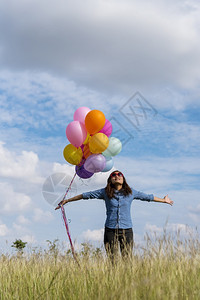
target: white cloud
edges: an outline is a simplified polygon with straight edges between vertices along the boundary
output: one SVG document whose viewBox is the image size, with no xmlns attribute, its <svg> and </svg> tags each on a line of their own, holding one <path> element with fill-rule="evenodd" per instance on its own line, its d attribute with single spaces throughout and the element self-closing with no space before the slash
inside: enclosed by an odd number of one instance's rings
<svg viewBox="0 0 200 300">
<path fill-rule="evenodd" d="M 110 106 L 107 105 L 107 96 L 80 85 L 63 77 L 57 77 L 47 73 L 48 72 L 33 72 L 29 71 L 13 72 L 4 70 L 0 72 L 0 84 L 2 92 L 1 99 L 1 111 L 2 117 L 0 121 L 3 125 L 15 126 L 19 127 L 22 126 L 23 130 L 34 129 L 44 132 L 51 133 L 58 127 L 67 126 L 66 120 L 73 120 L 74 111 L 80 106 L 85 106 L 85 101 L 87 101 L 87 105 L 92 109 L 102 109 L 102 104 L 104 107 L 104 113 L 110 110 Z M 11 132 L 12 136 L 16 133 L 17 128 L 13 128 Z M 13 98 L 15 104 L 13 106 Z"/>
<path fill-rule="evenodd" d="M 164 234 L 164 230 L 165 230 L 169 233 L 179 233 L 183 235 L 191 235 L 195 233 L 194 228 L 191 227 L 185 224 L 177 223 L 169 223 L 163 228 L 157 226 L 153 224 L 146 224 L 145 229 L 146 232 L 155 233 L 153 234 L 159 235 Z"/>
<path fill-rule="evenodd" d="M 92 230 L 88 229 L 88 230 L 83 232 L 82 235 L 83 238 L 89 241 L 102 242 L 103 240 L 104 229 L 102 228 L 103 229 L 96 230 Z"/>
<path fill-rule="evenodd" d="M 14 222 L 12 226 L 13 226 L 13 231 L 14 229 L 15 233 L 20 234 L 18 233 L 23 233 L 28 231 L 28 228 L 27 227 L 20 224 L 18 224 Z"/>
<path fill-rule="evenodd" d="M 17 222 L 23 225 L 25 225 L 30 224 L 30 220 L 23 216 L 24 215 L 19 215 L 17 218 Z"/>
<path fill-rule="evenodd" d="M 0 176 L 8 178 L 20 178 L 26 181 L 30 181 L 41 182 L 41 178 L 37 175 L 37 171 L 39 160 L 37 154 L 31 151 L 24 151 L 19 155 L 18 155 L 13 151 L 8 150 L 4 145 L 4 143 L 0 142 Z"/>
<path fill-rule="evenodd" d="M 0 84 L 3 92 L 2 107 L 2 116 L 0 123 L 8 129 L 0 133 L 0 138 L 10 144 L 10 135 L 12 135 L 12 141 L 20 147 L 24 146 L 24 150 L 28 146 L 32 151 L 28 152 L 38 153 L 39 148 L 38 144 L 43 147 L 44 151 L 50 153 L 52 143 L 61 145 L 65 132 L 66 125 L 73 119 L 74 112 L 78 107 L 86 105 L 92 109 L 98 109 L 104 112 L 108 119 L 118 114 L 119 121 L 123 123 L 124 119 L 119 113 L 119 108 L 126 103 L 131 95 L 126 93 L 122 96 L 111 96 L 105 95 L 80 86 L 71 81 L 44 73 L 19 72 L 15 73 L 0 71 Z M 168 109 L 171 115 L 180 119 L 180 113 L 185 107 L 190 105 L 190 109 L 196 103 L 198 108 L 198 97 L 199 93 L 198 89 L 184 93 L 179 90 L 172 88 L 168 91 L 156 88 L 156 92 L 147 90 L 142 92 L 145 98 L 158 110 Z M 188 121 L 175 124 L 171 119 L 166 119 L 164 121 L 158 113 L 157 122 L 153 122 L 154 126 L 153 130 L 162 128 L 166 134 L 170 129 L 170 133 L 175 137 L 184 131 L 190 131 L 198 133 L 199 130 L 187 122 Z M 151 127 L 149 123 L 153 120 L 146 120 L 146 128 L 141 128 L 143 132 Z M 37 136 L 33 135 L 29 138 L 29 129 L 33 130 L 37 130 Z M 133 87 L 129 93 L 138 91 Z M 177 135 L 173 130 L 177 128 Z M 56 131 L 56 136 L 51 135 Z M 6 116 L 9 116 L 9 123 Z M 164 128 L 164 123 L 168 126 Z M 7 128 L 8 125 L 13 128 Z M 40 136 L 42 133 L 42 141 Z M 66 138 L 66 144 L 68 143 Z"/>
<path fill-rule="evenodd" d="M 0 193 L 1 197 L 0 200 L 1 210 L 1 214 L 15 214 L 17 213 L 26 211 L 31 209 L 32 205 L 32 203 L 31 198 L 27 195 L 23 193 L 19 192 L 16 192 L 13 188 L 9 183 L 2 183 L 4 182 L 0 183 Z"/>
<path fill-rule="evenodd" d="M 36 244 L 37 242 L 37 241 L 34 235 L 33 235 L 25 234 L 27 235 L 22 235 L 21 239 L 22 239 L 23 242 L 27 242 L 29 244 Z"/>
<path fill-rule="evenodd" d="M 145 227 L 145 231 L 149 233 L 149 232 L 153 233 L 151 232 L 158 234 L 164 233 L 163 232 L 163 228 L 161 228 L 153 224 L 146 224 Z"/>
<path fill-rule="evenodd" d="M 57 172 L 65 173 L 68 175 L 74 174 L 73 173 L 75 169 L 75 167 L 70 165 L 66 163 L 67 164 L 62 164 L 58 163 L 54 162 L 56 163 L 53 163 L 53 167 L 52 171 L 57 173 Z"/>
<path fill-rule="evenodd" d="M 173 224 L 174 223 L 170 224 L 169 224 L 167 228 L 172 231 L 176 232 L 180 232 L 179 231 L 183 233 L 188 234 L 192 231 L 194 230 L 192 229 L 187 225 L 185 224 L 175 224 L 177 223 Z"/>
<path fill-rule="evenodd" d="M 3 236 L 7 236 L 9 232 L 9 230 L 7 226 L 5 225 L 7 224 L 0 224 L 0 236 L 2 237 Z"/>
<path fill-rule="evenodd" d="M 34 242 L 36 241 L 34 236 L 31 231 L 31 229 L 27 226 L 31 222 L 27 222 L 23 223 L 23 222 L 20 224 L 13 222 L 12 225 L 12 227 L 8 228 L 6 224 L 0 224 L 0 236 L 2 237 L 6 237 L 6 241 L 10 243 L 11 243 L 16 239 L 21 239 L 26 242 Z M 18 221 L 22 218 L 17 218 L 17 222 Z"/>
<path fill-rule="evenodd" d="M 158 89 L 158 88 L 152 93 L 146 92 L 148 93 L 144 95 L 152 104 L 156 106 L 157 109 L 161 110 L 170 110 L 170 114 L 172 115 L 176 114 L 178 115 L 182 111 L 184 111 L 185 107 L 191 107 L 195 104 L 198 105 L 199 86 L 194 89 L 188 90 L 190 89 L 183 89 L 185 88 L 178 89 L 167 84 L 163 87 Z"/>
<path fill-rule="evenodd" d="M 38 222 L 47 224 L 51 222 L 54 218 L 51 212 L 49 211 L 43 211 L 43 210 L 39 208 L 35 208 L 34 210 L 34 214 L 33 219 L 35 222 Z"/>
<path fill-rule="evenodd" d="M 90 0 L 84 2 L 77 0 L 73 2 L 60 0 L 56 2 L 42 1 L 27 1 L 21 0 L 11 6 L 9 1 L 0 3 L 0 14 L 1 52 L 0 61 L 2 66 L 14 69 L 30 69 L 49 70 L 55 73 L 64 74 L 74 80 L 107 89 L 122 90 L 129 90 L 134 86 L 163 83 L 174 83 L 178 85 L 191 87 L 199 83 L 200 72 L 197 64 L 200 60 L 199 51 L 200 46 L 199 39 L 199 2 L 189 3 L 185 1 L 102 1 L 94 2 Z"/>
<path fill-rule="evenodd" d="M 22 239 L 22 241 L 29 243 L 36 243 L 36 238 L 32 231 L 32 228 L 31 228 L 27 226 L 29 224 L 26 222 L 24 223 L 18 224 L 14 222 L 12 225 L 12 231 L 9 237 L 7 237 L 11 239 L 18 238 Z"/>
</svg>

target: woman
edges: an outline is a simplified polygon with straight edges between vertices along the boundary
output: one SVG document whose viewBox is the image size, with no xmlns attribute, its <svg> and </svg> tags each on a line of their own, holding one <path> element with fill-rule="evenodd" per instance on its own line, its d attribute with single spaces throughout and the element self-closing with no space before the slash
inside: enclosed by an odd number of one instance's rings
<svg viewBox="0 0 200 300">
<path fill-rule="evenodd" d="M 163 199 L 156 197 L 152 194 L 147 194 L 135 190 L 128 185 L 124 176 L 120 171 L 116 170 L 111 173 L 107 181 L 107 186 L 101 189 L 84 193 L 68 199 L 61 201 L 55 209 L 59 209 L 61 204 L 63 205 L 69 202 L 84 199 L 93 199 L 93 198 L 105 200 L 107 219 L 106 217 L 104 236 L 104 243 L 107 254 L 111 255 L 112 259 L 118 250 L 118 244 L 120 244 L 120 248 L 122 256 L 124 256 L 132 252 L 133 244 L 133 234 L 131 216 L 131 204 L 134 199 L 139 199 L 143 201 L 153 201 L 165 203 L 173 205 L 173 201 L 167 195 Z"/>
</svg>

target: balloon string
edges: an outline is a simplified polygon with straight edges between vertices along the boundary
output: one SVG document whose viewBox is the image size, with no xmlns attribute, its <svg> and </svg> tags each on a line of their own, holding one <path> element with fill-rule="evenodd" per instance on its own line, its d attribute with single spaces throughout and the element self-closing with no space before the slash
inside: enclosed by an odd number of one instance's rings
<svg viewBox="0 0 200 300">
<path fill-rule="evenodd" d="M 65 194 L 62 200 L 63 201 L 71 188 L 72 185 L 76 175 L 76 173 L 75 173 L 70 183 L 68 188 L 67 189 Z"/>
<path fill-rule="evenodd" d="M 80 268 L 80 265 L 77 259 L 73 244 L 71 238 L 69 230 L 69 228 L 65 212 L 63 205 L 61 205 L 61 209 L 62 215 L 66 229 L 67 233 L 69 239 L 72 252 L 72 254 L 75 260 L 79 266 Z M 68 188 L 63 198 L 63 200 L 64 200 L 71 187 L 76 175 L 76 172 L 72 179 Z"/>
<path fill-rule="evenodd" d="M 63 218 L 65 225 L 67 233 L 69 239 L 72 252 L 72 254 L 75 260 L 79 266 L 80 268 L 80 265 L 77 259 L 73 244 L 71 238 L 70 234 L 67 220 L 65 212 L 63 205 L 61 205 L 61 209 Z"/>
</svg>

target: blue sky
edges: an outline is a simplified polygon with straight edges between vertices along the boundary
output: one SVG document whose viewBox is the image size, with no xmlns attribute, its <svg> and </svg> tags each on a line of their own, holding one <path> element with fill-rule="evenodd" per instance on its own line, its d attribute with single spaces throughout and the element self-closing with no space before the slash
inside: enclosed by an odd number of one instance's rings
<svg viewBox="0 0 200 300">
<path fill-rule="evenodd" d="M 114 158 L 114 168 L 120 169 L 125 175 L 129 184 L 136 189 L 162 197 L 167 193 L 174 201 L 174 207 L 162 204 L 134 201 L 132 208 L 133 225 L 136 242 L 140 243 L 145 232 L 155 231 L 159 234 L 168 219 L 168 231 L 176 232 L 179 228 L 186 234 L 189 226 L 190 232 L 200 225 L 200 200 L 199 183 L 200 150 L 199 91 L 200 77 L 199 64 L 200 60 L 199 15 L 200 6 L 198 1 L 130 1 L 85 1 L 83 6 L 81 0 L 71 1 L 26 1 L 20 0 L 17 4 L 13 1 L 0 1 L 0 124 L 0 199 L 1 203 L 0 224 L 0 239 L 3 251 L 10 251 L 10 245 L 16 238 L 20 238 L 34 246 L 46 246 L 46 240 L 68 241 L 60 214 L 44 198 L 42 192 L 44 181 L 53 174 L 62 173 L 67 176 L 67 184 L 74 173 L 74 167 L 67 164 L 62 155 L 63 149 L 68 143 L 65 133 L 66 126 L 73 120 L 74 111 L 81 106 L 101 110 L 114 126 L 113 134 L 122 140 L 123 146 L 121 153 Z M 96 243 L 102 243 L 105 218 L 105 209 L 103 201 L 91 200 L 67 204 L 66 209 L 67 216 L 71 219 L 70 228 L 72 236 L 78 246 L 82 241 L 87 240 Z M 105 186 L 108 173 L 98 173 L 88 180 L 82 181 L 76 178 L 71 195 Z M 139 104 L 138 99 L 147 110 L 145 115 L 141 108 L 133 108 Z M 139 116 L 137 121 L 133 114 L 133 109 Z M 57 192 L 61 193 L 63 187 L 59 185 Z"/>
</svg>

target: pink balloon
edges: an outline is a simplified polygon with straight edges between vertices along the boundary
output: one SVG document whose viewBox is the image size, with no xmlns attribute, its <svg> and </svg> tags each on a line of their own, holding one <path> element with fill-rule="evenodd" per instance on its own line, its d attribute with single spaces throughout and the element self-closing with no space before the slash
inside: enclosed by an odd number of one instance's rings
<svg viewBox="0 0 200 300">
<path fill-rule="evenodd" d="M 110 121 L 106 119 L 104 127 L 98 132 L 100 132 L 105 134 L 105 135 L 109 137 L 111 135 L 112 131 L 112 125 Z"/>
<path fill-rule="evenodd" d="M 76 147 L 80 147 L 83 143 L 87 136 L 87 131 L 85 127 L 81 122 L 77 121 L 71 121 L 73 122 L 69 123 L 66 129 L 66 135 L 71 144 L 75 146 Z"/>
<path fill-rule="evenodd" d="M 80 107 L 75 111 L 74 116 L 74 121 L 78 121 L 84 124 L 85 124 L 85 118 L 89 111 L 92 111 L 87 107 Z"/>
</svg>

